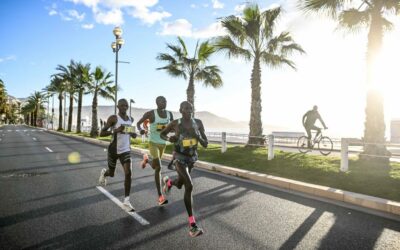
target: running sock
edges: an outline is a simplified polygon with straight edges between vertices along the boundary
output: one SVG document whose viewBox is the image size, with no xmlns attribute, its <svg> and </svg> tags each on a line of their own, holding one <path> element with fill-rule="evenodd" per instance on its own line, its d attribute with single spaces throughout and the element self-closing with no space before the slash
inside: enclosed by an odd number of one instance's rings
<svg viewBox="0 0 400 250">
<path fill-rule="evenodd" d="M 189 219 L 189 224 L 192 224 L 190 225 L 195 224 L 196 224 L 194 216 L 190 216 Z"/>
<path fill-rule="evenodd" d="M 130 199 L 129 195 L 128 197 L 127 195 L 124 199 L 124 203 L 125 201 L 129 201 Z"/>
</svg>

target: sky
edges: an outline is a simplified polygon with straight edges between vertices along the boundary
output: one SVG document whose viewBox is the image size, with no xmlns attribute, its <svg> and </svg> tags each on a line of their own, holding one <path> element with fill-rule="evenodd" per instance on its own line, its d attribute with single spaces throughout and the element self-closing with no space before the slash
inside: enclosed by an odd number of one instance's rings
<svg viewBox="0 0 400 250">
<path fill-rule="evenodd" d="M 155 98 L 160 95 L 166 96 L 169 110 L 178 111 L 180 102 L 186 100 L 187 81 L 181 78 L 172 78 L 163 71 L 155 70 L 165 64 L 156 60 L 157 54 L 167 52 L 166 43 L 176 44 L 178 34 L 186 42 L 189 53 L 193 53 L 196 42 L 224 34 L 218 19 L 230 15 L 239 15 L 246 1 L 232 0 L 31 0 L 2 0 L 0 5 L 0 77 L 4 82 L 9 95 L 25 98 L 35 91 L 39 91 L 50 83 L 50 76 L 56 73 L 56 65 L 68 65 L 71 59 L 103 68 L 109 72 L 115 74 L 115 55 L 112 51 L 111 44 L 115 38 L 112 31 L 115 26 L 121 26 L 125 43 L 119 53 L 119 59 L 131 63 L 118 65 L 118 84 L 121 89 L 118 98 L 134 99 L 137 108 L 155 108 Z M 301 118 L 306 111 L 317 105 L 328 128 L 327 135 L 357 137 L 363 134 L 366 95 L 365 72 L 365 62 L 367 35 L 366 30 L 351 34 L 338 29 L 334 21 L 322 15 L 306 14 L 297 8 L 297 0 L 253 1 L 263 9 L 281 6 L 284 10 L 277 27 L 277 34 L 282 31 L 289 31 L 295 41 L 306 51 L 306 55 L 293 55 L 292 60 L 296 63 L 297 71 L 285 66 L 275 70 L 262 65 L 262 119 L 265 124 L 283 127 L 291 131 L 302 131 Z M 252 63 L 237 59 L 229 59 L 223 54 L 215 54 L 208 63 L 218 65 L 222 72 L 223 87 L 216 89 L 204 87 L 201 82 L 196 83 L 195 105 L 197 111 L 209 111 L 217 115 L 236 121 L 248 121 L 250 114 L 250 79 Z M 385 117 L 388 137 L 391 119 L 400 119 L 399 77 L 398 70 L 400 55 L 400 21 L 399 17 L 390 19 L 395 25 L 392 31 L 386 33 L 382 53 L 382 62 L 376 63 L 383 76 L 379 85 L 385 99 Z M 86 95 L 83 105 L 91 105 L 92 96 Z M 113 105 L 113 103 L 100 98 L 99 105 Z"/>
</svg>

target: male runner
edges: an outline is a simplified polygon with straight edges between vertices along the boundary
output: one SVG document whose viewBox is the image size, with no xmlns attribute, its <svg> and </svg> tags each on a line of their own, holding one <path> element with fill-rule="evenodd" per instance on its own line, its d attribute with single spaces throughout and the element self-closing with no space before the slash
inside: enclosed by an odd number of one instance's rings
<svg viewBox="0 0 400 250">
<path fill-rule="evenodd" d="M 180 189 L 183 184 L 185 188 L 184 197 L 184 202 L 189 218 L 189 223 L 190 227 L 189 234 L 192 238 L 202 234 L 203 230 L 197 226 L 193 213 L 192 202 L 192 196 L 193 184 L 190 173 L 194 165 L 198 158 L 197 150 L 197 146 L 199 142 L 205 149 L 208 145 L 208 141 L 205 133 L 203 124 L 201 120 L 193 118 L 193 105 L 189 102 L 185 101 L 180 104 L 180 112 L 183 118 L 172 121 L 165 129 L 161 131 L 161 138 L 169 141 L 174 144 L 176 170 L 178 174 L 178 178 L 172 181 L 167 175 L 163 179 L 163 190 L 167 195 L 173 185 Z M 168 137 L 168 133 L 173 131 L 175 131 L 175 135 Z"/>
<path fill-rule="evenodd" d="M 147 120 L 149 120 L 150 124 L 149 143 L 149 149 L 152 160 L 150 164 L 155 171 L 155 179 L 156 187 L 158 195 L 158 202 L 160 206 L 168 203 L 168 201 L 165 197 L 161 192 L 161 162 L 162 156 L 166 147 L 166 141 L 160 138 L 160 131 L 164 128 L 173 120 L 173 116 L 171 112 L 166 110 L 167 100 L 162 96 L 157 96 L 156 101 L 157 109 L 146 112 L 143 116 L 137 123 L 137 127 L 142 135 L 146 132 L 141 128 L 141 124 Z M 149 158 L 147 154 L 143 154 L 143 160 L 140 167 L 145 168 L 147 163 L 149 162 Z"/>
<path fill-rule="evenodd" d="M 131 167 L 130 144 L 130 137 L 136 138 L 137 134 L 132 131 L 133 118 L 129 117 L 126 112 L 128 108 L 128 101 L 125 99 L 120 99 L 117 106 L 119 111 L 117 115 L 111 115 L 108 119 L 101 131 L 100 136 L 107 136 L 112 135 L 112 139 L 110 144 L 108 147 L 108 169 L 102 168 L 99 180 L 99 184 L 105 186 L 107 183 L 106 178 L 107 176 L 114 177 L 117 159 L 119 159 L 124 170 L 125 176 L 124 189 L 125 187 L 125 196 L 123 204 L 130 212 L 135 210 L 131 204 L 129 198 L 131 186 L 131 174 L 132 176 Z M 108 131 L 109 127 L 112 130 Z"/>
</svg>

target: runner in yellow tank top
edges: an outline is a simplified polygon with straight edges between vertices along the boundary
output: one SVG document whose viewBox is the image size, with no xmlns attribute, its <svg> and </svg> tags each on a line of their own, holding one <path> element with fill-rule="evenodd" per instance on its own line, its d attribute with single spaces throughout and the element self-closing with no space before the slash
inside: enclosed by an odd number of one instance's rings
<svg viewBox="0 0 400 250">
<path fill-rule="evenodd" d="M 173 119 L 172 113 L 166 110 L 167 100 L 162 96 L 157 96 L 156 101 L 157 109 L 146 112 L 143 116 L 137 123 L 137 127 L 142 135 L 145 133 L 141 126 L 144 121 L 148 119 L 150 121 L 149 138 L 149 148 L 150 154 L 152 158 L 151 163 L 152 168 L 155 170 L 155 180 L 157 192 L 159 197 L 158 201 L 160 206 L 169 202 L 161 192 L 161 159 L 163 154 L 166 147 L 166 141 L 160 138 L 160 134 L 161 130 L 165 128 Z M 149 160 L 147 154 L 143 155 L 143 160 L 141 164 L 142 168 L 145 168 Z"/>
</svg>

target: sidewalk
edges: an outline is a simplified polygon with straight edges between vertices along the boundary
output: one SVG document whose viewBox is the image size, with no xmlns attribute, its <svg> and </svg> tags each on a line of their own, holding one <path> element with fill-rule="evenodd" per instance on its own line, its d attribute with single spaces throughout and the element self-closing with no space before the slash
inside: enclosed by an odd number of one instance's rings
<svg viewBox="0 0 400 250">
<path fill-rule="evenodd" d="M 395 216 L 395 219 L 400 220 L 400 202 L 380 198 L 356 193 L 319 185 L 312 184 L 294 180 L 245 170 L 202 161 L 196 161 L 196 167 L 206 170 L 222 173 L 228 175 L 234 176 L 277 187 L 282 190 L 286 190 L 290 192 L 297 192 L 308 195 L 312 197 L 321 198 L 330 200 L 362 208 L 370 209 L 390 216 Z M 45 130 L 47 132 L 68 137 L 102 146 L 108 146 L 110 142 L 103 141 L 96 139 L 83 137 L 75 135 L 68 135 L 58 132 L 49 130 Z M 148 150 L 132 147 L 132 152 L 138 154 L 149 153 Z M 169 160 L 173 159 L 171 154 L 163 154 L 163 160 Z"/>
</svg>

